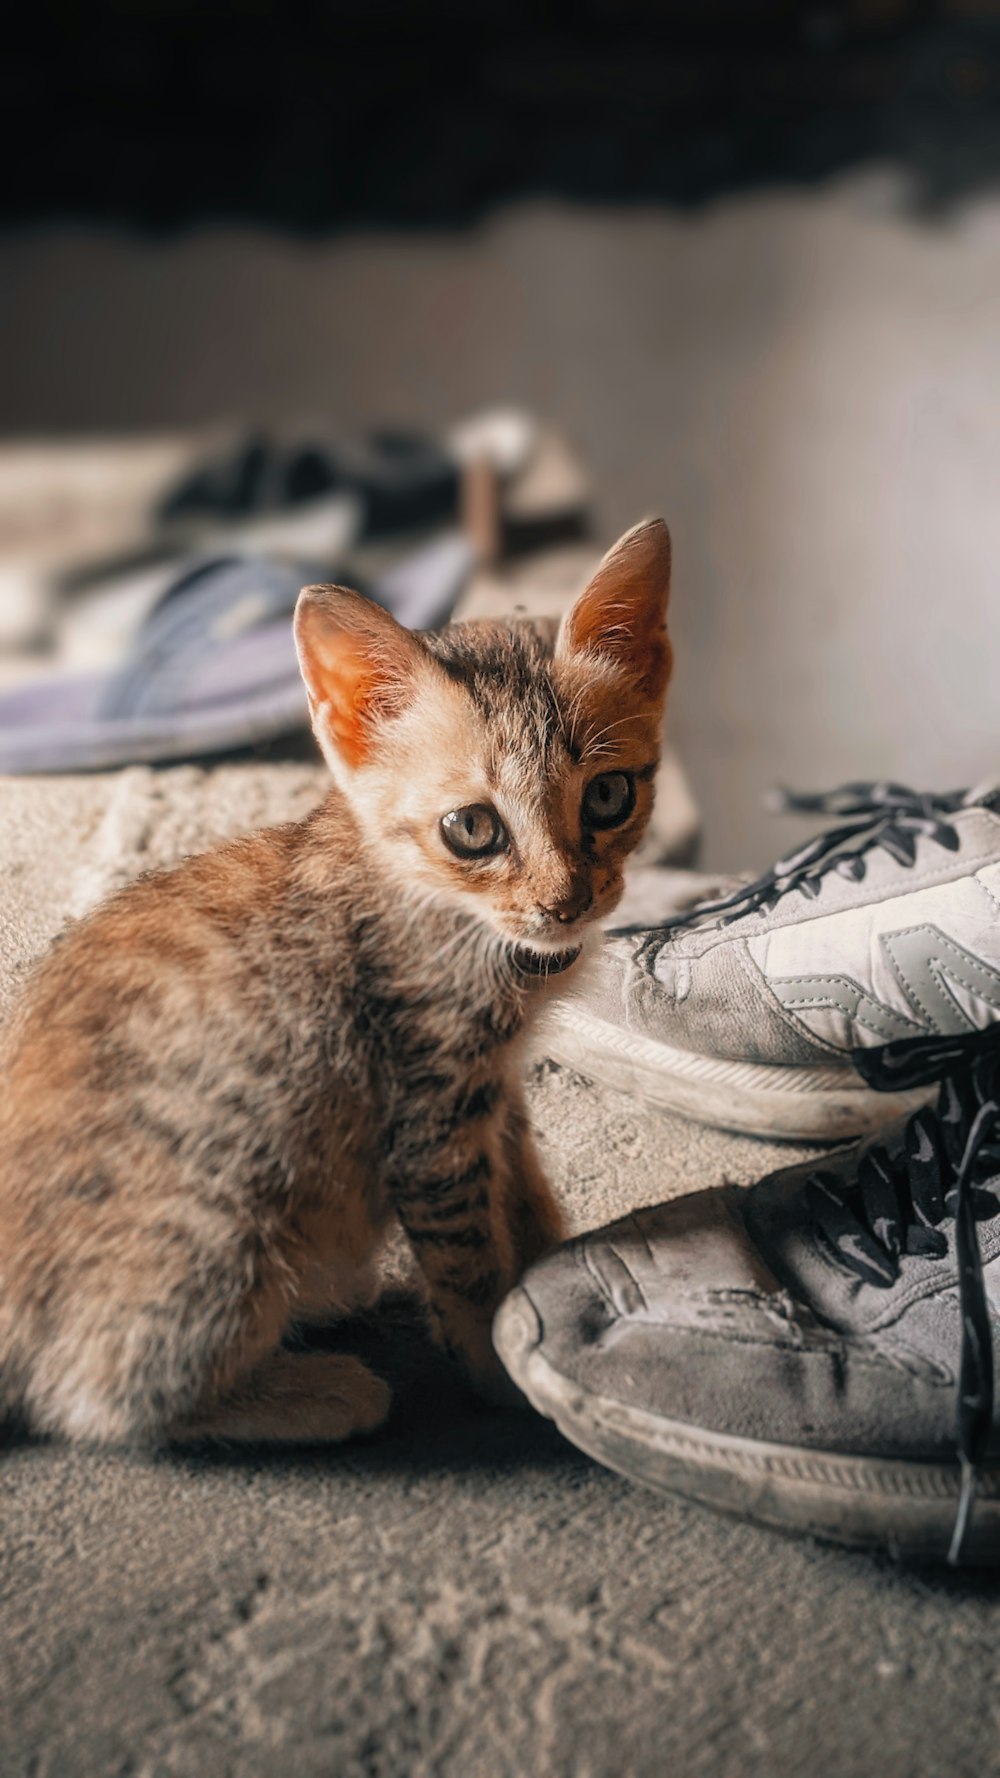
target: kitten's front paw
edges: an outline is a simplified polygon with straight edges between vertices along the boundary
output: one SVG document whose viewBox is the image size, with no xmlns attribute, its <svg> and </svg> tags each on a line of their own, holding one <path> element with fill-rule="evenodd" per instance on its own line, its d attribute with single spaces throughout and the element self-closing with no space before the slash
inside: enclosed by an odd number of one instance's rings
<svg viewBox="0 0 1000 1778">
<path fill-rule="evenodd" d="M 560 1245 L 567 1237 L 567 1231 L 561 1210 L 551 1198 L 541 1199 L 537 1197 L 519 1204 L 512 1232 L 515 1255 L 515 1283 L 520 1281 L 523 1274 L 530 1266 Z"/>
<path fill-rule="evenodd" d="M 530 1404 L 522 1392 L 511 1379 L 494 1353 L 491 1365 L 483 1367 L 470 1379 L 477 1394 L 492 1406 L 505 1409 L 514 1408 L 530 1411 Z"/>
<path fill-rule="evenodd" d="M 508 1408 L 514 1406 L 523 1408 L 527 1406 L 526 1399 L 507 1374 L 493 1347 L 491 1335 L 491 1324 L 487 1323 L 465 1328 L 459 1337 L 454 1329 L 443 1339 L 446 1349 L 459 1366 L 476 1394 L 493 1406 Z"/>
</svg>

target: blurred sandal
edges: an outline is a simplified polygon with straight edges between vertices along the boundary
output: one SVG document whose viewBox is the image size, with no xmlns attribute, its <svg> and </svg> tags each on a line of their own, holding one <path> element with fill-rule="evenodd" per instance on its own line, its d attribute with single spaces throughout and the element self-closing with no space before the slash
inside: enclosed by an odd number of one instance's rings
<svg viewBox="0 0 1000 1778">
<path fill-rule="evenodd" d="M 96 770 L 136 763 L 198 758 L 257 746 L 308 728 L 308 715 L 292 637 L 291 617 L 301 585 L 326 576 L 313 564 L 231 556 L 198 561 L 175 575 L 140 626 L 123 664 L 111 672 L 71 673 L 36 679 L 0 696 L 0 772 L 15 774 Z M 473 550 L 466 536 L 446 534 L 395 564 L 368 588 L 369 595 L 411 628 L 433 628 L 446 620 L 473 564 Z"/>
</svg>

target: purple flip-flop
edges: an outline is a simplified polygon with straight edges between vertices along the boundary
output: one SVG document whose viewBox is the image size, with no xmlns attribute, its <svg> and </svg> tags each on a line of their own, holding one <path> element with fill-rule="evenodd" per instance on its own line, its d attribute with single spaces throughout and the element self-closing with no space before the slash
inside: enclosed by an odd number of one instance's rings
<svg viewBox="0 0 1000 1778">
<path fill-rule="evenodd" d="M 308 713 L 293 641 L 291 615 L 302 584 L 328 576 L 317 566 L 234 555 L 197 561 L 174 578 L 142 626 L 123 665 L 112 672 L 40 679 L 0 696 L 0 774 L 72 772 L 204 756 L 259 744 L 307 727 Z M 473 557 L 468 539 L 459 534 L 444 536 L 391 567 L 369 590 L 370 596 L 410 628 L 433 628 L 447 619 L 471 569 Z"/>
</svg>

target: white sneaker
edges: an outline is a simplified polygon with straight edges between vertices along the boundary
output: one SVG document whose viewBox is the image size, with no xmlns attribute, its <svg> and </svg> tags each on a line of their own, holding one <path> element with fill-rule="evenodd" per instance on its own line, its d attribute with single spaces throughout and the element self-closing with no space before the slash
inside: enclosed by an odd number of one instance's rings
<svg viewBox="0 0 1000 1778">
<path fill-rule="evenodd" d="M 895 784 L 853 784 L 823 796 L 786 798 L 787 808 L 845 818 L 754 881 L 645 933 L 609 937 L 596 977 L 555 1009 L 545 1032 L 544 1053 L 589 1076 L 705 1122 L 757 1134 L 829 1141 L 864 1132 L 921 1102 L 924 1090 L 894 1095 L 872 1090 L 854 1065 L 853 1052 L 902 1042 L 931 1049 L 943 1039 L 986 1028 L 1000 1016 L 1000 785 L 946 794 L 921 795 Z"/>
</svg>

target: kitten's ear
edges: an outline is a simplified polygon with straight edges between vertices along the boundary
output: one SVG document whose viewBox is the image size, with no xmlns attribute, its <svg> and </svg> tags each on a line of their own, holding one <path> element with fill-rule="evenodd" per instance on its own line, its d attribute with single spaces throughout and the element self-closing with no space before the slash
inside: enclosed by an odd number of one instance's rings
<svg viewBox="0 0 1000 1778">
<path fill-rule="evenodd" d="M 591 652 L 607 657 L 626 669 L 638 689 L 655 702 L 664 698 L 673 657 L 665 626 L 670 587 L 671 539 L 663 519 L 651 519 L 625 533 L 603 559 L 594 576 L 563 619 L 557 644 L 558 655 Z"/>
<path fill-rule="evenodd" d="M 306 687 L 314 732 L 330 764 L 332 752 L 352 767 L 365 763 L 379 720 L 401 713 L 415 692 L 420 672 L 431 664 L 420 642 L 388 613 L 351 589 L 330 585 L 304 587 L 295 606 L 294 632 L 300 667 Z"/>
</svg>

